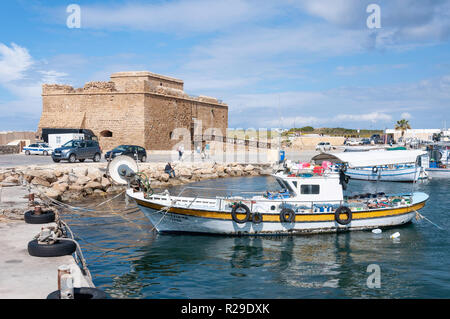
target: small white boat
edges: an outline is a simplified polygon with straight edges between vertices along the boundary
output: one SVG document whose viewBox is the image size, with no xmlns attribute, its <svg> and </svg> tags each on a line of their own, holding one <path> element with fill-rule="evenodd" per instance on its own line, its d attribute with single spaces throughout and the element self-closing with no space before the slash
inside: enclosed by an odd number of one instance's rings
<svg viewBox="0 0 450 319">
<path fill-rule="evenodd" d="M 446 142 L 445 144 L 429 146 L 429 150 L 428 150 L 426 155 L 421 156 L 421 161 L 422 165 L 431 178 L 450 178 L 450 145 Z"/>
<path fill-rule="evenodd" d="M 353 179 L 373 181 L 380 181 L 403 182 L 412 182 L 417 181 L 420 179 L 426 179 L 428 175 L 423 168 L 414 164 L 406 164 L 402 165 L 377 166 L 373 167 L 351 168 L 348 168 L 345 173 L 349 178 Z"/>
<path fill-rule="evenodd" d="M 415 182 L 422 179 L 426 179 L 428 175 L 423 167 L 418 164 L 420 161 L 418 159 L 427 153 L 425 151 L 411 150 L 395 150 L 393 151 L 381 150 L 376 151 L 335 153 L 323 153 L 313 157 L 314 161 L 318 162 L 326 160 L 338 164 L 347 163 L 345 174 L 352 179 L 372 181 L 409 182 Z"/>
</svg>

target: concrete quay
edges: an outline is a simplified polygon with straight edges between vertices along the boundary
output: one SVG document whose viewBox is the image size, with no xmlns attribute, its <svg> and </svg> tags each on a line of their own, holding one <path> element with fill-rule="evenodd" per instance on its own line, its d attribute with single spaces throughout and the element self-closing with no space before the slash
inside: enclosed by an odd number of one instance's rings
<svg viewBox="0 0 450 319">
<path fill-rule="evenodd" d="M 28 201 L 27 199 L 28 191 L 25 187 L 15 186 L 1 187 L 0 208 L 0 241 L 2 245 L 0 256 L 0 299 L 44 299 L 52 292 L 58 289 L 58 267 L 62 265 L 72 265 L 80 275 L 76 280 L 81 287 L 94 287 L 94 285 L 88 277 L 81 275 L 81 270 L 76 263 L 73 256 L 69 255 L 58 257 L 36 257 L 29 255 L 27 248 L 29 241 L 33 240 L 35 235 L 38 234 L 43 226 L 55 225 L 55 223 L 45 224 L 28 224 L 23 220 L 23 214 L 28 208 Z"/>
</svg>

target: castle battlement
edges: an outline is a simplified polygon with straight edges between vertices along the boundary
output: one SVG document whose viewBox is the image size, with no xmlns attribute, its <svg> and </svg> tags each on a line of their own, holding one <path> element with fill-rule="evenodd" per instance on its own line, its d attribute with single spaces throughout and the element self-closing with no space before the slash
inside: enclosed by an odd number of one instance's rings
<svg viewBox="0 0 450 319">
<path fill-rule="evenodd" d="M 119 72 L 111 75 L 111 81 L 105 82 L 99 81 L 87 82 L 83 88 L 75 88 L 69 85 L 51 84 L 44 84 L 42 87 L 42 96 L 53 95 L 76 94 L 100 94 L 123 93 L 146 93 L 163 95 L 201 102 L 226 105 L 216 98 L 202 95 L 198 96 L 191 96 L 183 91 L 184 82 L 182 80 L 153 73 L 146 71 L 138 71 L 136 72 Z"/>
</svg>

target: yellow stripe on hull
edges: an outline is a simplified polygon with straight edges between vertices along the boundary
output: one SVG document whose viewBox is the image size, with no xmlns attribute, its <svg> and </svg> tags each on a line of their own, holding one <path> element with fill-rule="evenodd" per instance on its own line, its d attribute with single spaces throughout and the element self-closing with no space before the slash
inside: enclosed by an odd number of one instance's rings
<svg viewBox="0 0 450 319">
<path fill-rule="evenodd" d="M 352 212 L 352 220 L 361 220 L 373 218 L 377 218 L 397 216 L 417 211 L 424 207 L 425 201 L 408 207 L 394 208 Z M 171 207 L 167 212 L 183 215 L 215 219 L 228 220 L 232 220 L 231 213 L 229 212 L 222 212 L 202 210 L 185 209 L 183 208 Z M 335 213 L 314 213 L 312 214 L 296 214 L 295 218 L 295 222 L 331 222 L 335 221 Z M 156 210 L 160 210 L 166 206 L 136 199 L 135 199 L 138 205 L 144 206 Z M 263 214 L 263 222 L 280 222 L 280 218 L 279 214 Z M 238 212 L 237 216 L 240 220 L 244 218 L 246 214 L 239 214 Z M 344 214 L 340 214 L 342 219 L 346 219 L 348 217 Z"/>
</svg>

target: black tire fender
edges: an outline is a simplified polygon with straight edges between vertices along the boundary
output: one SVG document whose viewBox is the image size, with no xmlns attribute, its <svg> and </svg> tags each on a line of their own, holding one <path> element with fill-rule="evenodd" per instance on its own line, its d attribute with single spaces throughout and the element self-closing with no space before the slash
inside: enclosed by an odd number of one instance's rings
<svg viewBox="0 0 450 319">
<path fill-rule="evenodd" d="M 372 173 L 374 174 L 378 173 L 378 167 L 374 166 L 372 169 Z"/>
<path fill-rule="evenodd" d="M 74 288 L 74 299 L 107 299 L 108 295 L 103 291 L 97 288 L 86 287 L 83 287 L 79 288 Z M 60 290 L 56 290 L 51 293 L 47 296 L 47 299 L 60 299 Z"/>
<path fill-rule="evenodd" d="M 41 224 L 50 223 L 55 221 L 55 214 L 54 212 L 50 210 L 48 211 L 44 211 L 39 215 L 34 214 L 34 211 L 31 210 L 24 213 L 24 219 L 26 223 L 31 224 Z"/>
<path fill-rule="evenodd" d="M 252 222 L 256 224 L 258 224 L 262 222 L 263 220 L 263 215 L 261 213 L 257 212 L 255 212 L 254 214 L 253 212 L 252 218 Z"/>
<path fill-rule="evenodd" d="M 250 209 L 246 205 L 242 203 L 238 203 L 238 204 L 233 205 L 231 213 L 232 219 L 237 223 L 245 223 L 249 220 L 250 216 Z M 245 218 L 243 219 L 239 219 L 237 216 L 238 212 L 236 211 L 240 208 L 241 208 L 245 210 Z"/>
<path fill-rule="evenodd" d="M 75 252 L 76 248 L 76 244 L 74 242 L 67 240 L 62 240 L 58 241 L 53 244 L 39 244 L 36 238 L 28 243 L 28 251 L 31 256 L 40 257 L 57 257 L 61 256 L 70 255 Z"/>
<path fill-rule="evenodd" d="M 295 211 L 290 208 L 283 208 L 280 212 L 280 218 L 281 222 L 283 222 L 290 223 L 295 222 Z"/>
<path fill-rule="evenodd" d="M 352 212 L 350 208 L 346 206 L 341 206 L 337 208 L 335 212 L 335 218 L 336 222 L 342 225 L 346 225 L 350 223 L 352 219 Z M 341 214 L 345 214 L 348 216 L 347 219 L 341 219 L 340 216 Z"/>
</svg>

